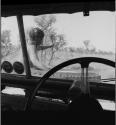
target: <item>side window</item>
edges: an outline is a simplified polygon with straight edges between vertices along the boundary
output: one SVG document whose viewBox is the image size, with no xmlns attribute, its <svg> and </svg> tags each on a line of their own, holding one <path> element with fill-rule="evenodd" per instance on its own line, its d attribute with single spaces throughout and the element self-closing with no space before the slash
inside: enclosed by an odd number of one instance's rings
<svg viewBox="0 0 116 125">
<path fill-rule="evenodd" d="M 12 67 L 14 64 L 16 69 L 18 65 L 19 70 L 18 68 L 19 71 L 21 66 L 23 66 L 24 69 L 24 67 L 23 58 L 21 44 L 20 42 L 19 31 L 16 17 L 14 16 L 10 17 L 4 17 L 6 18 L 2 17 L 1 20 L 1 26 L 2 24 L 1 31 L 1 60 L 2 68 L 1 72 L 4 73 L 4 72 L 6 73 L 17 74 L 17 72 L 13 69 L 14 70 L 9 69 L 12 68 Z M 21 74 L 25 75 L 25 70 L 21 70 L 23 71 L 18 73 Z M 6 70 L 4 68 L 5 66 Z"/>
</svg>

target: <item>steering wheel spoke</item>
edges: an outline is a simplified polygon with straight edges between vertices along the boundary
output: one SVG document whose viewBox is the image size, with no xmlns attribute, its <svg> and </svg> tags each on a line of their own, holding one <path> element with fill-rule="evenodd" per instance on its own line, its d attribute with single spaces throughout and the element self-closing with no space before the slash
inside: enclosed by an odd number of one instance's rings
<svg viewBox="0 0 116 125">
<path fill-rule="evenodd" d="M 82 68 L 81 71 L 81 91 L 86 94 L 90 94 L 90 90 L 89 81 L 89 80 L 88 76 L 89 78 L 88 73 L 88 68 Z"/>
</svg>

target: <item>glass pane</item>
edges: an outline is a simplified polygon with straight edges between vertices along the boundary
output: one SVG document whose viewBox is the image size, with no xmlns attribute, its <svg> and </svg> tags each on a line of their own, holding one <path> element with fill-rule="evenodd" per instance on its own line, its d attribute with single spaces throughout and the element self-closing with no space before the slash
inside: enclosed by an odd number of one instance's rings
<svg viewBox="0 0 116 125">
<path fill-rule="evenodd" d="M 111 67 L 110 66 L 98 63 L 91 63 L 89 69 L 89 74 L 91 74 L 90 76 L 91 78 L 92 74 L 95 74 L 93 76 L 94 79 L 96 79 L 96 82 L 104 82 L 112 84 L 115 84 L 115 68 Z"/>
<path fill-rule="evenodd" d="M 5 17 L 7 18 L 2 17 L 1 20 L 2 25 L 1 30 L 1 61 L 2 63 L 0 64 L 5 64 L 2 62 L 8 61 L 11 65 L 12 66 L 13 66 L 15 62 L 20 62 L 21 64 L 22 62 L 23 69 L 24 67 L 23 58 L 21 45 L 19 35 L 19 31 L 16 17 L 14 16 L 12 17 Z M 16 72 L 15 72 L 14 68 L 13 71 L 10 72 L 10 71 L 7 73 L 16 74 L 18 73 Z M 17 64 L 19 65 L 15 65 L 15 66 L 19 68 L 21 65 L 20 66 L 19 63 Z M 4 72 L 6 71 L 2 69 L 1 73 L 2 71 L 2 73 L 6 73 L 8 72 Z M 25 75 L 25 71 L 21 73 L 19 73 Z M 4 65 L 5 67 L 8 63 Z"/>
<path fill-rule="evenodd" d="M 85 17 L 84 17 L 82 12 L 70 14 L 65 14 L 61 13 L 57 14 L 47 14 L 35 16 L 27 15 L 29 16 L 23 16 L 24 22 L 25 31 L 26 35 L 28 51 L 30 60 L 30 63 L 32 75 L 37 76 L 43 76 L 48 70 L 57 65 L 67 60 L 75 58 L 84 57 L 99 57 L 109 59 L 115 61 L 115 17 L 114 12 L 103 11 L 95 12 L 97 11 L 92 11 L 89 16 Z M 36 40 L 32 39 L 32 35 L 34 38 L 34 32 L 35 31 L 31 32 L 33 28 L 36 28 L 40 30 L 44 33 L 44 37 L 40 40 L 38 34 Z M 74 68 L 70 66 L 61 70 L 66 74 L 66 73 L 75 72 L 75 66 Z M 104 76 L 106 77 L 102 76 L 102 78 L 106 78 L 110 76 L 109 75 Z M 105 75 L 105 71 L 104 69 L 102 75 L 104 74 Z M 32 33 L 30 36 L 30 32 Z"/>
<path fill-rule="evenodd" d="M 56 73 L 51 76 L 51 78 L 65 79 L 73 80 L 77 79 L 75 80 L 80 80 L 81 74 L 81 68 L 80 64 L 72 64 L 74 65 L 67 66 L 64 68 L 56 72 Z"/>
</svg>

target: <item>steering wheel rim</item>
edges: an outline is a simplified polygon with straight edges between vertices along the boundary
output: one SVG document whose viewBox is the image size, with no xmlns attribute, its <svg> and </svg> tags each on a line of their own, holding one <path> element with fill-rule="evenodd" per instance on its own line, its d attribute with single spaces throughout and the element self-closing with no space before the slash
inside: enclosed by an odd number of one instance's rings
<svg viewBox="0 0 116 125">
<path fill-rule="evenodd" d="M 96 57 L 82 57 L 80 58 L 75 58 L 64 62 L 56 66 L 51 69 L 42 77 L 40 79 L 38 82 L 40 84 L 37 84 L 37 85 L 33 91 L 28 98 L 27 102 L 25 106 L 25 110 L 27 111 L 31 109 L 31 105 L 34 98 L 37 92 L 37 91 L 46 80 L 52 75 L 59 70 L 65 67 L 73 64 L 78 63 L 81 65 L 81 68 L 88 68 L 88 67 L 91 62 L 95 62 L 103 64 L 108 65 L 115 68 L 115 62 L 112 61 L 107 59 Z"/>
</svg>

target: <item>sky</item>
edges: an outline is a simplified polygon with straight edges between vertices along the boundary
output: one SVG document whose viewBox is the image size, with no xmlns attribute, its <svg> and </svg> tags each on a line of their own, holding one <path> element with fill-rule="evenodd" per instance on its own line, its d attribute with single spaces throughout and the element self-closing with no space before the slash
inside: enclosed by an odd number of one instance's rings
<svg viewBox="0 0 116 125">
<path fill-rule="evenodd" d="M 56 32 L 60 34 L 64 34 L 67 42 L 67 46 L 78 47 L 84 47 L 83 41 L 88 40 L 90 41 L 91 45 L 97 48 L 97 50 L 111 51 L 115 52 L 115 13 L 113 12 L 107 12 L 109 11 L 104 12 L 100 11 L 96 12 L 92 11 L 94 12 L 90 12 L 90 16 L 86 17 L 84 17 L 82 12 L 71 14 L 56 14 L 56 23 L 54 24 L 54 28 L 56 28 Z M 16 44 L 17 43 L 18 35 L 18 27 L 16 17 L 8 17 L 3 19 L 2 20 L 2 30 L 5 29 L 10 29 L 11 31 L 11 39 L 12 43 Z M 25 28 L 28 28 L 36 25 L 34 22 L 34 17 L 32 16 L 24 16 L 24 24 Z"/>
</svg>

